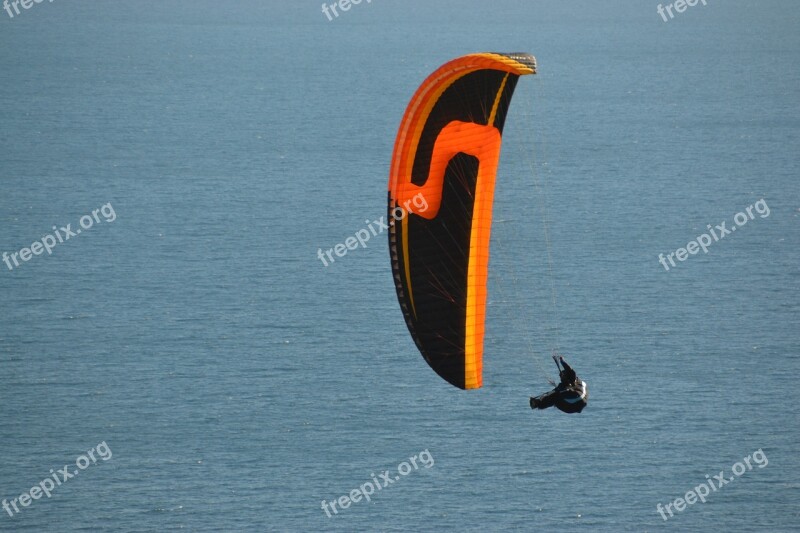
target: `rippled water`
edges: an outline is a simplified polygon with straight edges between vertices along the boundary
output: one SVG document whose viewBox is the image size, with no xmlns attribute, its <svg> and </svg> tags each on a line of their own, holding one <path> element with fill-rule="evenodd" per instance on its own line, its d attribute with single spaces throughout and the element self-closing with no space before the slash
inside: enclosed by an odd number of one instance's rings
<svg viewBox="0 0 800 533">
<path fill-rule="evenodd" d="M 114 208 L 113 222 L 99 214 L 89 228 L 10 270 L 0 263 L 0 499 L 12 500 L 104 442 L 112 454 L 91 464 L 12 517 L 0 510 L 0 531 L 250 531 L 383 530 L 791 531 L 800 523 L 800 429 L 798 425 L 798 193 L 798 13 L 791 1 L 700 3 L 665 23 L 650 2 L 374 2 L 355 5 L 330 22 L 316 3 L 176 1 L 35 3 L 12 19 L 0 10 L 0 228 L 0 252 L 13 253 L 108 204 Z M 539 58 L 540 74 L 521 80 L 507 121 L 496 195 L 483 389 L 467 393 L 450 388 L 424 364 L 408 334 L 395 298 L 384 234 L 325 268 L 316 256 L 384 214 L 388 168 L 396 128 L 412 92 L 427 74 L 451 57 L 482 50 L 529 51 Z M 548 352 L 558 346 L 592 388 L 590 406 L 579 416 L 529 410 L 527 396 L 547 390 Z M 666 271 L 657 254 L 669 254 L 763 198 L 771 211 Z M 655 510 L 759 450 L 768 460 L 666 521 Z M 427 450 L 434 464 L 416 468 L 371 496 L 328 518 L 320 503 L 335 500 Z"/>
</svg>

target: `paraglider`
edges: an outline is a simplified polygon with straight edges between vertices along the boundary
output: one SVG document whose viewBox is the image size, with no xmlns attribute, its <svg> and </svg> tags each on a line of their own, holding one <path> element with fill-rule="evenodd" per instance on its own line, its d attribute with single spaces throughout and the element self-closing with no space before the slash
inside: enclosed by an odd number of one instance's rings
<svg viewBox="0 0 800 533">
<path fill-rule="evenodd" d="M 531 409 L 545 409 L 554 406 L 558 409 L 566 413 L 580 413 L 588 402 L 588 388 L 586 382 L 578 378 L 577 374 L 566 362 L 562 356 L 553 355 L 553 358 L 559 370 L 560 382 L 553 390 L 539 396 L 530 398 L 530 405 Z"/>
<path fill-rule="evenodd" d="M 536 59 L 528 53 L 478 53 L 457 58 L 441 66 L 422 83 L 413 96 L 402 119 L 394 146 L 388 188 L 389 249 L 396 292 L 410 334 L 426 362 L 444 380 L 461 389 L 476 389 L 482 386 L 483 351 L 492 206 L 504 124 L 519 77 L 536 73 Z M 407 209 L 409 200 L 421 195 L 428 206 L 424 212 L 412 212 Z M 405 208 L 409 216 L 397 217 L 394 213 Z"/>
</svg>

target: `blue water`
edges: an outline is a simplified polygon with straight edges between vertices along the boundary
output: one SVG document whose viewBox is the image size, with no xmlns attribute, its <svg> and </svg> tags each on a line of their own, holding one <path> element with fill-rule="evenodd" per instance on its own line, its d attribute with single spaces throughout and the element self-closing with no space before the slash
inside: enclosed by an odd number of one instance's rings
<svg viewBox="0 0 800 533">
<path fill-rule="evenodd" d="M 0 499 L 13 500 L 104 441 L 111 453 L 12 516 L 0 509 L 2 531 L 567 531 L 800 531 L 800 439 L 797 379 L 800 368 L 798 156 L 800 145 L 800 17 L 793 1 L 711 1 L 662 21 L 655 2 L 365 1 L 329 22 L 316 2 L 173 0 L 116 2 L 60 1 L 35 4 L 12 19 L 0 10 L 0 252 L 13 253 L 109 203 L 116 214 L 11 270 L 0 262 Z M 416 86 L 442 62 L 462 54 L 484 50 L 529 51 L 539 58 L 540 75 L 521 79 L 508 119 L 496 193 L 483 390 L 458 392 L 429 370 L 410 339 L 396 300 L 384 234 L 325 268 L 317 256 L 384 214 L 389 159 L 400 118 Z M 547 390 L 553 348 L 562 350 L 590 386 L 590 406 L 579 416 L 529 410 L 527 396 Z M 771 211 L 666 272 L 657 255 L 670 253 L 762 198 Z M 759 450 L 769 460 L 665 521 L 656 510 Z M 433 461 L 329 518 L 321 507 L 426 450 Z"/>
</svg>

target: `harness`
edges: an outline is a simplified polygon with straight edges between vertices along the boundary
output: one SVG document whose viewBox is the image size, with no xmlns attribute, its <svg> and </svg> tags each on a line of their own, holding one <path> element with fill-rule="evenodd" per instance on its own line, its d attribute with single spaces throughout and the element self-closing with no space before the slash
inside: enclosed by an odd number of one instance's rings
<svg viewBox="0 0 800 533">
<path fill-rule="evenodd" d="M 580 383 L 581 387 L 581 391 L 579 394 L 577 390 L 571 390 L 574 394 L 578 394 L 578 396 L 573 398 L 561 398 L 566 402 L 572 404 L 580 402 L 585 400 L 587 393 L 587 387 L 585 381 L 581 380 Z"/>
</svg>

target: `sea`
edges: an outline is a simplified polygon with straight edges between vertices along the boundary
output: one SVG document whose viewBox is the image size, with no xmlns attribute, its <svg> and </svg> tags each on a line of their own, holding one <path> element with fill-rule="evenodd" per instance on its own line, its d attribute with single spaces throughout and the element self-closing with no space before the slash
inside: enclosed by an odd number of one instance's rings
<svg viewBox="0 0 800 533">
<path fill-rule="evenodd" d="M 800 268 L 800 11 L 791 0 L 453 1 L 142 0 L 122 2 L 20 0 L 0 7 L 0 299 L 0 532 L 314 531 L 653 531 L 800 532 Z M 533 53 L 539 73 L 520 79 L 506 122 L 495 191 L 482 389 L 462 392 L 430 370 L 410 337 L 395 292 L 385 231 L 326 264 L 318 257 L 385 216 L 389 165 L 400 120 L 415 90 L 439 65 L 463 54 L 488 51 Z M 562 353 L 589 387 L 589 405 L 581 414 L 530 410 L 528 398 L 551 389 L 552 352 Z"/>
</svg>

